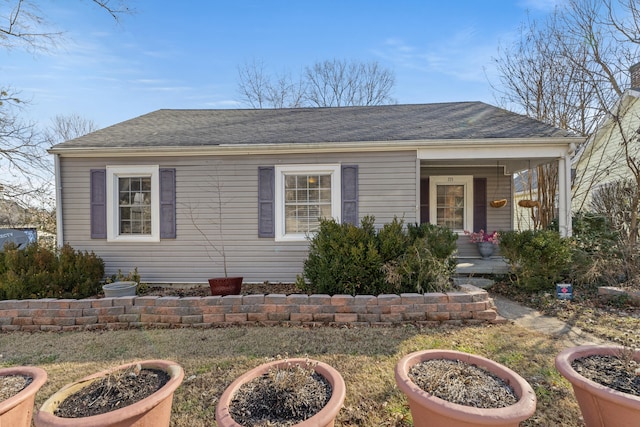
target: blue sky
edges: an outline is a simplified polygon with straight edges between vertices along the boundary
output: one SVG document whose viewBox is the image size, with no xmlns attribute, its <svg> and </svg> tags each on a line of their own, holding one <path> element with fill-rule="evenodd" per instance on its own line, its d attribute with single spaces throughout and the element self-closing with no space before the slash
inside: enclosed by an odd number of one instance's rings
<svg viewBox="0 0 640 427">
<path fill-rule="evenodd" d="M 134 15 L 124 16 L 118 24 L 87 0 L 39 0 L 40 8 L 56 28 L 67 32 L 64 43 L 50 52 L 34 54 L 18 50 L 0 51 L 0 86 L 12 85 L 29 104 L 23 116 L 46 126 L 55 115 L 78 114 L 104 127 L 162 108 L 245 108 L 237 92 L 238 66 L 254 60 L 262 61 L 272 73 L 289 72 L 296 76 L 306 65 L 334 58 L 366 62 L 377 61 L 395 74 L 396 84 L 392 96 L 400 103 L 424 103 L 454 101 L 481 101 L 496 104 L 489 82 L 496 78 L 491 58 L 497 55 L 498 46 L 510 45 L 516 39 L 518 26 L 528 17 L 539 18 L 549 13 L 559 0 L 462 0 L 447 2 L 427 0 L 219 0 L 133 0 Z"/>
</svg>

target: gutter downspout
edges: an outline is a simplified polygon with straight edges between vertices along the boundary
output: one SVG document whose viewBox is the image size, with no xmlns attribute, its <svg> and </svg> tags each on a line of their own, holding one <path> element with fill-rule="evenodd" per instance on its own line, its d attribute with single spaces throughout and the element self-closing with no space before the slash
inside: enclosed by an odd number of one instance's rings
<svg viewBox="0 0 640 427">
<path fill-rule="evenodd" d="M 60 169 L 60 154 L 54 154 L 54 168 L 55 178 L 56 222 L 56 241 L 57 247 L 62 247 L 64 243 L 63 225 L 62 204 L 62 189 Z"/>
</svg>

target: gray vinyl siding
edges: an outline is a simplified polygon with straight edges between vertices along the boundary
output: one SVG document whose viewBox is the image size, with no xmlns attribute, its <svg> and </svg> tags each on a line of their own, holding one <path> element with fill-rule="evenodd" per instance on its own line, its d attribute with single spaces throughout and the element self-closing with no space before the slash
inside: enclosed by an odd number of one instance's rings
<svg viewBox="0 0 640 427">
<path fill-rule="evenodd" d="M 503 199 L 508 199 L 507 206 L 500 208 L 493 208 L 487 205 L 487 232 L 506 230 L 511 230 L 513 221 L 512 218 L 513 211 L 512 200 L 512 176 L 496 175 L 496 167 L 490 168 L 483 167 L 459 169 L 461 168 L 434 167 L 421 167 L 421 177 L 447 175 L 472 175 L 476 178 L 487 178 L 487 203 L 492 200 Z M 468 236 L 462 234 L 458 239 L 458 257 L 465 258 L 479 257 L 476 246 L 468 242 Z"/>
<path fill-rule="evenodd" d="M 246 282 L 292 282 L 301 271 L 308 246 L 307 242 L 275 242 L 273 238 L 259 238 L 257 221 L 258 201 L 258 166 L 313 164 L 353 164 L 359 166 L 359 217 L 374 215 L 378 226 L 390 221 L 396 216 L 402 217 L 408 222 L 416 222 L 416 155 L 414 151 L 406 152 L 317 154 L 267 156 L 225 156 L 85 159 L 65 157 L 61 158 L 61 172 L 64 240 L 76 249 L 93 251 L 104 260 L 107 275 L 115 274 L 119 270 L 125 273 L 137 267 L 143 281 L 151 283 L 206 283 L 207 278 L 223 276 L 222 258 L 216 249 L 219 243 L 217 190 L 221 189 L 223 230 L 228 276 L 243 276 Z M 163 239 L 157 243 L 116 243 L 90 238 L 90 209 L 89 172 L 109 165 L 158 165 L 162 168 L 176 168 L 176 239 Z M 205 233 L 212 244 L 198 231 L 196 225 Z"/>
</svg>

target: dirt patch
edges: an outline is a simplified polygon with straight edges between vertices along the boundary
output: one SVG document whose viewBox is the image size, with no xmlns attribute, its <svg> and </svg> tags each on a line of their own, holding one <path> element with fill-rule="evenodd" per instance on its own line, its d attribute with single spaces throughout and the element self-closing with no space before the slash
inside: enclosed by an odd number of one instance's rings
<svg viewBox="0 0 640 427">
<path fill-rule="evenodd" d="M 64 418 L 79 418 L 102 414 L 131 405 L 151 395 L 168 382 L 170 378 L 168 374 L 162 370 L 148 369 L 141 369 L 139 365 L 129 369 L 118 371 L 95 381 L 91 384 L 65 399 L 54 412 L 56 416 Z"/>
<path fill-rule="evenodd" d="M 211 292 L 209 286 L 195 286 L 188 288 L 149 286 L 138 293 L 138 296 L 167 296 L 190 297 L 200 297 L 211 296 Z M 241 295 L 260 294 L 287 294 L 302 293 L 294 284 L 288 283 L 274 283 L 246 284 L 242 283 Z"/>
<path fill-rule="evenodd" d="M 501 379 L 484 369 L 458 360 L 432 359 L 417 364 L 412 367 L 408 374 L 412 381 L 423 390 L 435 396 L 452 403 L 479 408 L 503 408 L 514 404 L 519 400 L 512 388 Z"/>
<path fill-rule="evenodd" d="M 246 427 L 292 426 L 310 418 L 321 410 L 331 398 L 332 388 L 325 378 L 313 371 L 313 367 L 306 368 L 299 365 L 294 365 L 283 368 L 274 368 L 262 376 L 246 383 L 235 394 L 229 408 L 232 418 L 238 423 Z"/>
<path fill-rule="evenodd" d="M 29 385 L 33 380 L 31 377 L 19 375 L 6 375 L 4 376 L 0 376 L 0 402 L 12 397 L 21 391 Z"/>
<path fill-rule="evenodd" d="M 571 364 L 574 369 L 582 376 L 600 384 L 624 393 L 640 396 L 640 363 L 633 360 L 626 360 L 622 357 L 603 355 L 594 355 L 574 360 Z"/>
</svg>

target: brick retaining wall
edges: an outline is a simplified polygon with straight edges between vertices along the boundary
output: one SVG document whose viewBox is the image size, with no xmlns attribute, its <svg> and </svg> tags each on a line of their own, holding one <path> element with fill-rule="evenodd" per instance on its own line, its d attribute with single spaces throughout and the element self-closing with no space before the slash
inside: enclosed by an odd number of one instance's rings
<svg viewBox="0 0 640 427">
<path fill-rule="evenodd" d="M 2 331 L 75 331 L 105 329 L 193 327 L 204 328 L 234 325 L 275 325 L 279 324 L 312 326 L 323 325 L 384 326 L 407 323 L 434 326 L 442 324 L 457 324 L 500 323 L 506 320 L 499 317 L 487 292 L 472 285 L 460 285 L 460 291 L 445 293 L 386 295 L 372 296 L 283 294 L 214 296 L 202 297 L 169 297 L 147 296 L 73 300 L 69 299 L 8 300 L 0 301 L 0 327 Z"/>
</svg>

